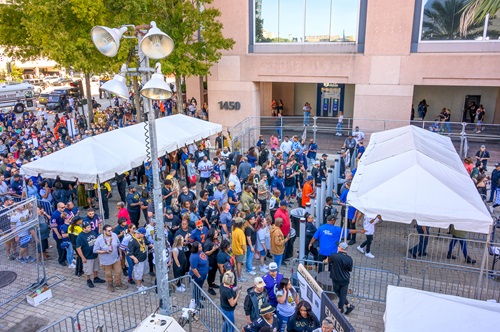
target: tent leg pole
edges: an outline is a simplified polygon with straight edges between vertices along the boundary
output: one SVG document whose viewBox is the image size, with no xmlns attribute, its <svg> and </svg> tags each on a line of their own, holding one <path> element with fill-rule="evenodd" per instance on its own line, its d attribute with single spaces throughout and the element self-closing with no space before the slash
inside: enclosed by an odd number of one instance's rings
<svg viewBox="0 0 500 332">
<path fill-rule="evenodd" d="M 344 226 L 344 242 L 347 242 L 347 230 L 348 216 L 349 204 L 346 203 L 345 215 Z"/>
<path fill-rule="evenodd" d="M 100 187 L 101 187 L 101 184 L 99 176 L 97 176 L 97 187 L 98 199 L 99 209 L 99 213 L 102 219 L 103 225 L 105 220 L 106 219 L 104 219 L 102 199 Z"/>
<path fill-rule="evenodd" d="M 488 257 L 488 249 L 490 245 L 492 230 L 493 232 L 493 225 L 490 225 L 489 231 L 485 245 L 482 262 L 481 261 L 481 266 L 480 273 L 476 287 L 474 299 L 479 299 L 480 295 L 480 287 L 482 286 L 483 274 L 484 272 L 486 275 L 486 279 L 487 277 L 487 272 L 488 274 L 487 267 L 485 271 L 485 269 Z"/>
</svg>

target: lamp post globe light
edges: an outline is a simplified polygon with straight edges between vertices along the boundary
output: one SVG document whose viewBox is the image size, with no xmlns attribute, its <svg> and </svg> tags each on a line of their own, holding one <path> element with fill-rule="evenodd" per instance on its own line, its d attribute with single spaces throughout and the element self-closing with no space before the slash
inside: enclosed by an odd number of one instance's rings
<svg viewBox="0 0 500 332">
<path fill-rule="evenodd" d="M 140 93 L 146 98 L 145 109 L 147 116 L 149 136 L 146 140 L 146 147 L 150 149 L 151 162 L 153 171 L 153 179 L 152 194 L 154 206 L 154 219 L 156 219 L 155 239 L 154 244 L 158 294 L 160 298 L 160 313 L 164 315 L 171 313 L 171 309 L 169 297 L 168 276 L 164 253 L 166 247 L 161 194 L 161 185 L 159 176 L 158 153 L 154 113 L 152 109 L 152 100 L 168 99 L 173 95 L 169 85 L 165 81 L 165 77 L 161 73 L 161 67 L 158 62 L 155 70 L 149 68 L 149 58 L 160 59 L 167 57 L 174 49 L 173 39 L 157 28 L 155 21 L 150 24 L 138 26 L 126 25 L 114 29 L 101 26 L 94 27 L 91 32 L 92 40 L 98 51 L 111 58 L 117 54 L 121 38 L 137 38 L 139 46 L 138 52 L 140 65 L 138 69 L 142 74 L 146 82 Z M 127 67 L 123 64 L 120 74 L 115 75 L 113 79 L 102 85 L 102 89 L 123 98 L 128 98 L 128 90 L 125 77 L 127 72 Z M 135 37 L 123 36 L 130 26 L 134 29 Z M 147 29 L 147 33 L 143 36 L 142 29 Z M 154 72 L 151 78 L 148 77 L 150 72 Z"/>
</svg>

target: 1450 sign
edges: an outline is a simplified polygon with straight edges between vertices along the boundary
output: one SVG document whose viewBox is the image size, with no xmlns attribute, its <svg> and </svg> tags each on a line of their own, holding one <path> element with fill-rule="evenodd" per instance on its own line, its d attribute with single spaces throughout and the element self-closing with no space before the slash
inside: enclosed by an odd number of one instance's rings
<svg viewBox="0 0 500 332">
<path fill-rule="evenodd" d="M 241 104 L 240 106 L 240 102 L 226 101 L 220 101 L 219 104 L 220 110 L 240 110 Z"/>
</svg>

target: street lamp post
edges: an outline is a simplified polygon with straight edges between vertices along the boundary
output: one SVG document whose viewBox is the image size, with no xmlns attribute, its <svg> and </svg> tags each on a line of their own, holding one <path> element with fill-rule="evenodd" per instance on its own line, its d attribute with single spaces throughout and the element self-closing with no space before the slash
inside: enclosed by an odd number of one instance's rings
<svg viewBox="0 0 500 332">
<path fill-rule="evenodd" d="M 146 135 L 146 146 L 152 168 L 153 175 L 152 182 L 153 188 L 152 192 L 154 208 L 155 232 L 154 248 L 158 295 L 161 300 L 160 313 L 164 315 L 171 313 L 168 283 L 168 275 L 164 253 L 166 248 L 165 243 L 166 238 L 164 229 L 160 179 L 159 175 L 158 152 L 155 121 L 155 116 L 152 106 L 152 100 L 163 100 L 171 97 L 172 93 L 161 72 L 161 67 L 157 64 L 154 74 L 150 78 L 149 58 L 160 59 L 167 57 L 173 50 L 174 44 L 171 38 L 157 28 L 155 22 L 151 22 L 151 25 L 144 25 L 140 26 L 126 25 L 115 29 L 99 26 L 93 28 L 91 34 L 92 40 L 99 51 L 106 56 L 112 57 L 117 54 L 120 44 L 120 40 L 129 27 L 133 27 L 139 46 L 139 72 L 143 73 L 146 83 L 140 92 L 142 96 L 146 98 L 145 109 L 147 115 L 149 135 Z M 126 67 L 122 66 L 121 73 L 103 85 L 101 89 L 115 94 L 123 98 L 128 98 L 128 90 L 125 83 Z M 143 37 L 141 29 L 149 31 Z"/>
</svg>

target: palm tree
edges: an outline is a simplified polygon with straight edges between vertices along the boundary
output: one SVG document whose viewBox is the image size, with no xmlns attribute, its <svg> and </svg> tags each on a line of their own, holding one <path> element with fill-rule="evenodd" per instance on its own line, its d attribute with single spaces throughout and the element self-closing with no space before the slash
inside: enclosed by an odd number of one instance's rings
<svg viewBox="0 0 500 332">
<path fill-rule="evenodd" d="M 492 17 L 500 10 L 500 0 L 468 0 L 468 2 L 464 8 L 460 20 L 460 33 L 465 36 L 467 35 L 469 30 L 472 25 L 484 22 L 488 14 Z"/>
<path fill-rule="evenodd" d="M 424 9 L 424 20 L 422 25 L 423 29 L 422 34 L 422 39 L 429 40 L 449 40 L 460 39 L 460 18 L 462 9 L 466 6 L 469 0 L 446 0 L 444 1 L 435 1 L 431 3 L 430 8 Z M 469 28 L 470 33 L 468 37 L 471 38 L 481 35 L 482 22 L 471 24 Z"/>
</svg>

